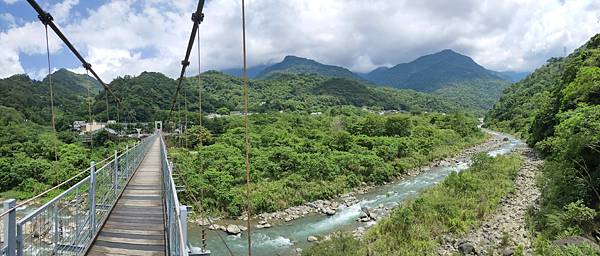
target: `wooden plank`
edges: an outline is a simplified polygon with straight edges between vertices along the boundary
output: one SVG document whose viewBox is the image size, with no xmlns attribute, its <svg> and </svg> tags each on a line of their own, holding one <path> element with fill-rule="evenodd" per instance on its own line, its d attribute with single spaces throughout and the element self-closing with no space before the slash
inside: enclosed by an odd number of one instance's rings
<svg viewBox="0 0 600 256">
<path fill-rule="evenodd" d="M 156 140 L 122 194 L 87 254 L 93 256 L 103 256 L 108 255 L 123 256 L 127 255 L 146 256 L 165 255 L 165 247 L 164 228 L 165 224 L 163 207 L 162 180 L 160 157 L 160 141 Z"/>
</svg>

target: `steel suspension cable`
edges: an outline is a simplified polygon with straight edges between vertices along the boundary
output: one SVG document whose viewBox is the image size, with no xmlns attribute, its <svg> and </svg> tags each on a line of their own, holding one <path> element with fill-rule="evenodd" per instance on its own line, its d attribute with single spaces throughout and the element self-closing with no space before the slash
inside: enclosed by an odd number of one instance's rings
<svg viewBox="0 0 600 256">
<path fill-rule="evenodd" d="M 243 91 L 244 105 L 244 132 L 245 154 L 246 180 L 246 204 L 247 226 L 248 256 L 252 256 L 251 231 L 251 224 L 250 220 L 251 214 L 251 200 L 250 177 L 250 157 L 251 151 L 249 139 L 248 102 L 249 98 L 248 93 L 247 64 L 246 36 L 245 8 L 245 2 L 246 1 L 242 0 L 242 34 L 243 56 L 243 61 L 244 87 Z"/>
<path fill-rule="evenodd" d="M 198 96 L 199 118 L 199 129 L 203 129 L 202 122 L 202 86 L 200 74 L 201 74 L 201 65 L 200 60 L 201 62 L 200 47 L 200 31 L 198 31 L 197 36 L 197 44 L 198 78 Z M 200 153 L 203 147 L 203 139 L 201 138 L 199 142 L 198 152 L 200 173 L 202 181 L 204 181 L 203 160 Z M 202 247 L 205 252 L 206 250 L 206 230 L 204 226 L 205 225 L 201 225 Z M 201 202 L 204 202 L 204 188 L 202 185 L 200 188 L 200 198 Z M 200 204 L 200 217 L 201 219 L 205 218 L 205 214 L 204 207 Z M 198 131 L 201 132 L 202 130 Z"/>
<path fill-rule="evenodd" d="M 82 64 L 85 69 L 92 73 L 93 77 L 102 85 L 105 90 L 112 95 L 118 103 L 120 101 L 118 97 L 113 93 L 109 86 L 105 84 L 95 71 L 92 69 L 92 65 L 85 60 L 73 45 L 56 25 L 53 21 L 53 18 L 50 13 L 44 11 L 35 0 L 26 0 L 38 14 L 38 17 L 43 24 L 49 26 L 64 43 L 77 58 Z"/>
<path fill-rule="evenodd" d="M 45 36 L 47 52 L 48 75 L 48 80 L 50 97 L 51 111 L 51 123 L 54 135 L 56 137 L 54 143 L 54 154 L 55 162 L 58 161 L 57 146 L 57 142 L 56 140 L 58 139 L 56 127 L 55 122 L 55 114 L 53 92 L 52 79 L 51 66 L 50 57 L 49 44 L 48 27 L 49 26 L 45 25 Z"/>
<path fill-rule="evenodd" d="M 93 122 L 92 113 L 91 107 L 92 103 L 90 92 L 90 87 L 88 84 L 87 89 L 87 95 L 88 109 L 89 120 L 89 124 L 92 125 Z M 90 130 L 90 145 L 91 149 L 90 156 L 94 155 L 93 154 L 94 148 L 93 138 L 93 134 Z M 90 76 L 89 75 L 89 71 L 86 70 L 86 75 Z"/>
<path fill-rule="evenodd" d="M 184 119 L 183 130 L 187 130 L 188 126 L 188 106 L 187 95 L 187 91 L 185 86 L 183 91 L 184 93 Z M 185 142 L 185 147 L 188 148 L 188 139 L 186 135 L 185 139 L 184 144 Z"/>
<path fill-rule="evenodd" d="M 106 109 L 107 123 L 108 125 L 108 121 L 110 120 L 109 105 L 109 102 L 108 93 L 105 93 Z"/>
<path fill-rule="evenodd" d="M 192 20 L 194 21 L 184 59 L 181 63 L 182 67 L 178 81 L 178 85 L 175 93 L 172 100 L 170 109 L 167 117 L 166 124 L 170 121 L 173 112 L 175 108 L 175 104 L 181 88 L 186 69 L 190 65 L 189 59 L 194 42 L 199 25 L 203 21 L 204 15 L 202 12 L 204 6 L 205 0 L 199 0 L 196 12 L 194 12 L 192 16 Z"/>
</svg>

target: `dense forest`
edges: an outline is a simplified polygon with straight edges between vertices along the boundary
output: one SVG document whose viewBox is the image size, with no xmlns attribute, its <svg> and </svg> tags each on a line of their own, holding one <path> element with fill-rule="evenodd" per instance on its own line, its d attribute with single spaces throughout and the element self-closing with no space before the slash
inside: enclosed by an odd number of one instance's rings
<svg viewBox="0 0 600 256">
<path fill-rule="evenodd" d="M 0 106 L 0 197 L 7 198 L 25 199 L 33 196 L 72 177 L 72 176 L 89 167 L 91 161 L 99 161 L 113 154 L 115 150 L 123 150 L 127 141 L 110 140 L 105 132 L 97 133 L 94 137 L 94 149 L 84 145 L 81 141 L 77 133 L 69 131 L 54 133 L 51 128 L 37 124 L 24 118 L 23 114 L 12 108 Z M 54 191 L 52 195 L 57 195 L 58 191 Z"/>
<path fill-rule="evenodd" d="M 510 86 L 504 80 L 488 77 L 477 80 L 448 82 L 425 93 L 412 90 L 375 86 L 361 78 L 351 77 L 342 69 L 328 66 L 335 75 L 303 71 L 292 65 L 280 71 L 265 69 L 264 79 L 250 80 L 250 139 L 252 143 L 252 204 L 254 213 L 272 212 L 319 199 L 331 199 L 365 184 L 379 185 L 393 180 L 409 170 L 454 154 L 470 146 L 483 142 L 487 137 L 478 127 L 477 117 L 493 104 L 485 119 L 486 127 L 518 135 L 547 159 L 538 183 L 543 192 L 540 209 L 532 209 L 529 216 L 536 254 L 561 256 L 562 252 L 551 241 L 575 235 L 591 237 L 598 232 L 597 221 L 600 195 L 600 34 L 565 58 L 553 58 L 525 79 Z M 128 142 L 111 139 L 103 132 L 94 137 L 95 149 L 85 146 L 70 126 L 73 121 L 91 118 L 99 120 L 116 119 L 127 122 L 145 122 L 167 119 L 178 81 L 156 72 L 144 72 L 137 76 L 118 77 L 109 84 L 119 101 L 107 96 L 90 77 L 60 69 L 52 75 L 57 118 L 57 134 L 50 129 L 49 78 L 37 82 L 22 74 L 0 80 L 0 96 L 6 99 L 0 106 L 0 196 L 23 199 L 59 183 L 88 166 L 90 160 L 101 160 Z M 191 196 L 205 196 L 201 206 L 213 216 L 235 217 L 244 214 L 244 179 L 243 116 L 231 113 L 242 110 L 242 78 L 210 70 L 198 76 L 184 78 L 182 91 L 175 107 L 177 121 L 185 120 L 189 127 L 183 134 L 170 137 L 170 153 L 181 175 L 191 186 L 181 198 L 192 205 Z M 478 154 L 468 171 L 450 175 L 446 180 L 400 206 L 387 218 L 368 231 L 364 240 L 357 240 L 343 233 L 308 250 L 307 255 L 363 255 L 367 252 L 379 255 L 401 255 L 416 251 L 434 255 L 441 234 L 465 234 L 471 227 L 479 225 L 507 194 L 514 190 L 513 182 L 522 160 L 515 154 L 496 158 Z M 200 117 L 198 87 L 202 85 L 202 113 L 220 113 L 218 118 Z M 586 255 L 588 248 L 577 248 L 574 255 Z M 495 102 L 502 89 L 503 96 Z M 196 126 L 201 118 L 203 126 Z"/>
<path fill-rule="evenodd" d="M 477 128 L 478 122 L 476 118 L 459 114 L 448 115 L 436 114 L 424 114 L 418 115 L 400 114 L 380 115 L 352 107 L 330 108 L 321 115 L 307 115 L 299 113 L 280 113 L 252 115 L 250 119 L 252 150 L 252 205 L 257 213 L 274 211 L 316 200 L 335 197 L 365 183 L 380 184 L 390 181 L 411 169 L 456 153 L 462 149 L 485 140 L 486 136 Z M 238 216 L 242 213 L 244 203 L 243 146 L 242 118 L 233 116 L 219 120 L 210 120 L 205 124 L 206 128 L 190 128 L 179 138 L 174 138 L 173 144 L 181 146 L 171 150 L 174 161 L 188 183 L 197 198 L 204 189 L 203 207 L 218 215 Z"/>
<path fill-rule="evenodd" d="M 280 78 L 282 74 L 294 74 L 299 75 L 313 74 L 326 77 L 346 79 L 379 86 L 401 89 L 409 89 L 436 95 L 443 99 L 460 105 L 464 110 L 483 116 L 494 104 L 500 98 L 502 91 L 514 81 L 522 79 L 523 73 L 497 72 L 486 69 L 469 57 L 450 50 L 445 50 L 420 57 L 408 63 L 403 63 L 390 67 L 379 67 L 368 73 L 354 73 L 343 67 L 323 64 L 314 60 L 293 56 L 286 56 L 281 62 L 270 65 L 260 65 L 250 71 L 251 77 L 263 79 Z M 240 70 L 231 69 L 223 71 L 236 76 L 240 76 Z M 260 73 L 256 74 L 259 69 Z"/>
<path fill-rule="evenodd" d="M 552 241 L 571 238 L 575 236 L 594 237 L 597 233 L 597 215 L 600 198 L 598 191 L 600 176 L 600 107 L 600 35 L 596 35 L 587 43 L 566 58 L 554 58 L 525 79 L 506 89 L 501 99 L 488 114 L 485 120 L 487 127 L 519 135 L 530 145 L 545 156 L 546 162 L 538 181 L 542 194 L 539 208 L 531 208 L 528 217 L 535 255 L 597 255 L 597 250 L 584 244 L 560 247 Z M 475 158 L 472 167 L 458 174 L 452 174 L 441 183 L 429 189 L 424 193 L 393 211 L 392 215 L 369 230 L 363 240 L 358 240 L 346 233 L 338 233 L 332 239 L 313 246 L 304 255 L 408 255 L 417 251 L 425 255 L 436 255 L 443 236 L 469 232 L 473 226 L 478 226 L 488 213 L 495 209 L 504 195 L 514 190 L 513 180 L 520 165 L 518 157 L 512 156 L 492 158 L 481 155 Z M 511 253 L 515 255 L 524 255 L 524 249 L 518 246 Z M 511 234 L 505 234 L 502 241 L 510 241 Z"/>
<path fill-rule="evenodd" d="M 265 80 L 250 80 L 250 111 L 260 113 L 283 111 L 298 111 L 306 113 L 323 111 L 332 106 L 348 105 L 383 110 L 400 110 L 410 112 L 432 111 L 453 113 L 463 110 L 456 104 L 432 95 L 406 90 L 373 87 L 355 80 L 340 78 L 332 78 L 311 74 L 276 74 Z M 115 79 L 110 85 L 114 93 L 121 99 L 120 116 L 124 119 L 128 118 L 132 121 L 165 120 L 171 105 L 171 101 L 176 89 L 176 81 L 158 73 L 144 72 L 137 77 L 126 76 Z M 215 113 L 219 110 L 225 113 L 242 110 L 242 79 L 213 70 L 200 75 L 202 90 L 202 108 L 204 113 Z M 198 111 L 198 76 L 185 79 L 175 110 L 182 112 L 184 116 Z M 105 92 L 101 92 L 97 97 L 93 109 L 95 115 L 106 118 Z M 110 112 L 115 116 L 116 101 L 109 96 Z"/>
<path fill-rule="evenodd" d="M 100 88 L 99 84 L 89 76 L 76 74 L 65 69 L 61 69 L 53 73 L 51 81 L 53 86 L 54 102 L 56 113 L 56 120 L 57 128 L 61 130 L 68 130 L 73 120 L 86 120 L 88 109 L 88 100 L 95 96 Z M 0 106 L 9 107 L 14 109 L 23 114 L 23 118 L 43 125 L 50 125 L 50 94 L 49 90 L 50 86 L 50 79 L 46 78 L 41 81 L 32 80 L 27 75 L 15 75 L 0 80 L 0 97 L 3 99 Z M 90 97 L 88 99 L 88 88 Z"/>
<path fill-rule="evenodd" d="M 540 184 L 543 189 L 542 209 L 534 213 L 533 225 L 539 233 L 537 243 L 538 253 L 545 255 L 549 253 L 550 243 L 547 241 L 572 235 L 589 235 L 597 231 L 596 217 L 600 201 L 598 190 L 600 183 L 600 35 L 596 35 L 588 42 L 567 57 L 551 59 L 546 65 L 537 70 L 523 81 L 508 88 L 503 96 L 486 118 L 487 125 L 492 128 L 516 133 L 528 141 L 527 143 L 542 153 L 547 159 Z"/>
</svg>

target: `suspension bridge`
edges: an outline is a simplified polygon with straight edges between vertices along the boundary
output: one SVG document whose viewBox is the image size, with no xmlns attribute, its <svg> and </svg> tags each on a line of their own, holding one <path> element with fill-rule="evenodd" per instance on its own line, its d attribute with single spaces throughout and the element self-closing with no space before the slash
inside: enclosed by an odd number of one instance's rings
<svg viewBox="0 0 600 256">
<path fill-rule="evenodd" d="M 188 243 L 187 230 L 188 207 L 179 201 L 178 190 L 174 178 L 174 168 L 168 157 L 167 147 L 162 130 L 162 121 L 157 121 L 154 134 L 98 163 L 91 162 L 89 168 L 48 190 L 34 197 L 17 204 L 16 200 L 11 199 L 4 201 L 4 210 L 0 215 L 3 219 L 3 243 L 0 247 L 0 256 L 49 255 L 151 255 L 194 256 L 211 254 L 204 243 L 201 247 L 193 247 Z M 26 0 L 35 11 L 46 30 L 46 45 L 48 56 L 48 72 L 51 76 L 50 54 L 48 43 L 48 28 L 52 29 L 81 63 L 84 68 L 100 83 L 106 92 L 108 118 L 108 94 L 115 98 L 118 119 L 120 100 L 104 82 L 53 21 L 51 14 L 43 10 L 35 0 Z M 193 46 L 194 41 L 198 41 L 198 71 L 200 71 L 199 25 L 204 19 L 203 9 L 205 0 L 199 0 L 196 10 L 192 15 L 193 26 L 184 58 L 177 87 L 166 122 L 168 124 L 177 101 Z M 248 185 L 250 178 L 250 149 L 248 139 L 248 88 L 246 70 L 245 4 L 242 0 L 242 15 L 244 74 L 244 98 L 246 161 L 246 180 Z M 74 183 L 73 185 L 42 205 L 25 214 L 21 213 L 23 207 L 33 205 L 43 197 L 47 198 L 51 191 L 56 191 Z M 251 255 L 250 191 L 248 188 L 246 196 L 248 255 Z M 51 79 L 49 79 L 52 127 L 56 133 Z M 201 203 L 191 194 L 192 202 L 202 210 Z M 222 243 L 228 248 L 227 244 L 220 234 Z M 182 178 L 184 190 L 187 185 Z M 200 78 L 197 84 L 201 90 Z M 199 101 L 200 113 L 202 105 Z M 90 123 L 92 118 L 90 109 Z"/>
</svg>

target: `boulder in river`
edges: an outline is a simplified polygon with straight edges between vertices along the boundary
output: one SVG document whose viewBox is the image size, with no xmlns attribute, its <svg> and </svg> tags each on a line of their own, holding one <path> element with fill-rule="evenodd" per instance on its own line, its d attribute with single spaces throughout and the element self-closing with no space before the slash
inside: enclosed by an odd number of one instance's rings
<svg viewBox="0 0 600 256">
<path fill-rule="evenodd" d="M 318 238 L 314 236 L 308 236 L 307 239 L 308 242 L 314 242 L 318 241 Z"/>
<path fill-rule="evenodd" d="M 226 231 L 228 233 L 233 235 L 237 235 L 237 234 L 241 233 L 241 229 L 236 225 L 231 224 L 227 226 Z"/>
<path fill-rule="evenodd" d="M 463 254 L 464 255 L 470 255 L 475 254 L 475 249 L 473 245 L 471 243 L 467 242 L 463 242 L 459 244 L 458 247 L 459 252 Z"/>
</svg>

